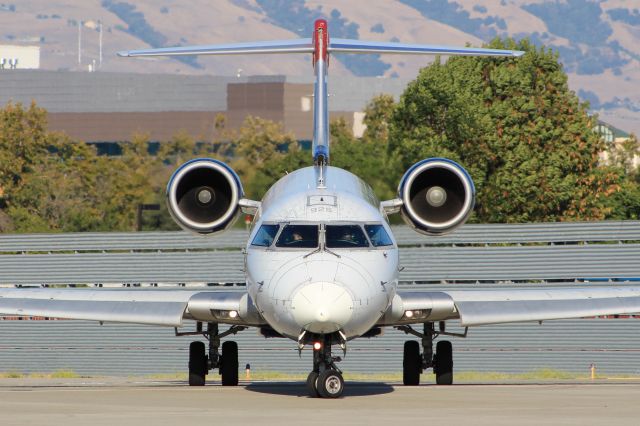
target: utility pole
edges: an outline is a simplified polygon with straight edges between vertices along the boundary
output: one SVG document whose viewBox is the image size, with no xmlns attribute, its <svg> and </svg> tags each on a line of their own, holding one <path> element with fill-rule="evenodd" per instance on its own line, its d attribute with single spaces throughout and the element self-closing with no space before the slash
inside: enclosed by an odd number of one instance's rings
<svg viewBox="0 0 640 426">
<path fill-rule="evenodd" d="M 82 32 L 82 21 L 78 21 L 78 64 L 80 67 L 82 63 L 81 56 L 81 52 Z"/>
<path fill-rule="evenodd" d="M 98 21 L 99 29 L 99 63 L 98 68 L 100 69 L 102 68 L 103 52 L 103 25 L 101 21 L 102 20 Z"/>
</svg>

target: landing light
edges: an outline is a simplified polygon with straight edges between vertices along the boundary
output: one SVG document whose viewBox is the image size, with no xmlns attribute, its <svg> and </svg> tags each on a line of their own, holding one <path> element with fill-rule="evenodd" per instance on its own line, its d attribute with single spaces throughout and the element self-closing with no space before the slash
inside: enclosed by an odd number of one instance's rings
<svg viewBox="0 0 640 426">
<path fill-rule="evenodd" d="M 238 312 L 234 310 L 233 310 L 229 312 L 229 317 L 233 319 L 237 317 L 238 316 Z"/>
<path fill-rule="evenodd" d="M 405 320 L 409 320 L 418 321 L 426 319 L 430 314 L 431 310 L 407 310 L 404 314 L 402 319 Z"/>
<path fill-rule="evenodd" d="M 314 350 L 320 350 L 322 348 L 322 344 L 319 342 L 314 342 L 313 346 Z"/>
</svg>

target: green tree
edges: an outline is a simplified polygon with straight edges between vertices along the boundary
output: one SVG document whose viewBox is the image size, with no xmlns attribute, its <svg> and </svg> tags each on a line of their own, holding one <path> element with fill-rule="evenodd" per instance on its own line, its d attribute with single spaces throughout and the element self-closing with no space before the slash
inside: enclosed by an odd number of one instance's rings
<svg viewBox="0 0 640 426">
<path fill-rule="evenodd" d="M 598 155 L 604 148 L 601 139 L 591 131 L 593 124 L 586 107 L 568 87 L 566 76 L 556 54 L 544 48 L 537 48 L 525 40 L 520 42 L 496 39 L 488 47 L 523 50 L 527 52 L 522 58 L 512 59 L 456 57 L 443 64 L 438 61 L 422 70 L 417 80 L 409 85 L 395 111 L 390 133 L 391 151 L 397 153 L 405 167 L 424 157 L 445 156 L 457 161 L 467 168 L 474 179 L 477 189 L 476 219 L 485 222 L 514 222 L 603 219 L 612 212 L 611 196 L 620 189 L 621 177 L 618 169 L 599 165 Z"/>
<path fill-rule="evenodd" d="M 273 170 L 267 170 L 271 167 L 279 167 L 274 165 L 290 155 L 294 155 L 298 149 L 297 142 L 291 133 L 285 133 L 281 123 L 255 117 L 249 116 L 245 120 L 237 135 L 232 141 L 234 155 L 230 164 L 241 178 L 248 196 L 258 198 L 264 195 L 264 188 L 271 179 Z M 261 169 L 263 173 L 259 177 L 255 176 Z"/>
<path fill-rule="evenodd" d="M 122 157 L 108 157 L 98 156 L 93 146 L 71 140 L 63 134 L 47 131 L 46 111 L 32 104 L 28 109 L 19 104 L 8 104 L 0 113 L 0 226 L 3 231 L 34 232 L 117 230 L 136 230 L 138 204 L 156 199 L 158 191 L 154 191 L 150 178 L 156 160 L 147 153 L 148 139 L 144 136 L 137 136 L 125 146 Z"/>
<path fill-rule="evenodd" d="M 25 175 L 33 172 L 35 167 L 48 153 L 47 149 L 49 144 L 47 140 L 46 125 L 46 112 L 32 103 L 29 108 L 25 108 L 19 103 L 15 104 L 10 102 L 0 112 L 0 193 L 2 198 L 0 202 L 0 208 L 5 208 L 11 204 L 13 197 L 23 184 Z"/>
</svg>

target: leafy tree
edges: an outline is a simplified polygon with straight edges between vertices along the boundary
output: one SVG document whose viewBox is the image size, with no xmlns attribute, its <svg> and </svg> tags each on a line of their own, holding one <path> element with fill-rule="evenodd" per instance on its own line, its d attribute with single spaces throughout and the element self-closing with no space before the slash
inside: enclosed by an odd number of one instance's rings
<svg viewBox="0 0 640 426">
<path fill-rule="evenodd" d="M 528 53 L 517 59 L 476 58 L 458 57 L 443 63 L 438 61 L 422 70 L 417 80 L 410 84 L 400 100 L 392 121 L 390 150 L 399 155 L 405 168 L 422 157 L 445 156 L 458 161 L 470 171 L 478 190 L 476 218 L 483 222 L 514 222 L 603 219 L 612 212 L 611 196 L 619 190 L 622 179 L 618 169 L 598 165 L 598 155 L 604 148 L 601 139 L 591 131 L 593 124 L 586 107 L 568 87 L 567 77 L 558 61 L 558 56 L 545 48 L 537 48 L 525 40 L 520 42 L 495 39 L 489 47 L 523 50 Z"/>
<path fill-rule="evenodd" d="M 230 164 L 239 175 L 244 183 L 245 190 L 249 196 L 258 198 L 263 195 L 264 186 L 270 179 L 264 179 L 272 173 L 266 169 L 274 167 L 274 163 L 280 161 L 289 154 L 293 155 L 298 149 L 296 141 L 292 134 L 283 132 L 282 124 L 260 118 L 249 116 L 245 120 L 238 134 L 232 141 L 234 156 Z M 259 180 L 253 182 L 259 169 L 264 171 Z"/>
<path fill-rule="evenodd" d="M 149 178 L 155 160 L 147 154 L 147 138 L 143 136 L 134 137 L 131 144 L 126 145 L 122 157 L 100 157 L 93 146 L 71 140 L 65 135 L 47 131 L 46 111 L 32 104 L 28 109 L 19 104 L 8 104 L 0 113 L 0 186 L 2 195 L 0 201 L 0 225 L 3 231 L 34 232 L 117 230 L 136 230 L 138 204 L 154 198 L 154 193 Z"/>
<path fill-rule="evenodd" d="M 400 175 L 399 171 L 400 166 L 395 157 L 387 155 L 388 147 L 388 132 L 389 120 L 393 113 L 393 98 L 387 95 L 383 95 L 373 99 L 365 109 L 365 125 L 367 126 L 362 138 L 358 139 L 354 137 L 346 122 L 342 119 L 332 122 L 330 126 L 331 136 L 331 164 L 349 171 L 355 174 L 369 184 L 380 199 L 386 199 L 393 198 Z"/>
</svg>

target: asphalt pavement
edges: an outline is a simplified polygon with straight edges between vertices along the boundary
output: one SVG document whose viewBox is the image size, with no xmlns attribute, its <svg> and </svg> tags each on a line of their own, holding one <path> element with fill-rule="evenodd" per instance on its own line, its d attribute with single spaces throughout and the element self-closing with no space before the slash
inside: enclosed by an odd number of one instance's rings
<svg viewBox="0 0 640 426">
<path fill-rule="evenodd" d="M 93 378 L 86 379 L 0 379 L 0 424 L 9 426 L 32 425 L 96 426 L 199 425 L 272 425 L 328 424 L 385 425 L 392 426 L 426 424 L 491 425 L 592 425 L 637 425 L 640 417 L 640 384 L 636 381 L 617 381 L 538 383 L 481 383 L 446 386 L 424 385 L 417 387 L 405 387 L 398 384 L 377 382 L 347 382 L 343 398 L 327 400 L 308 397 L 303 382 L 263 382 L 243 383 L 235 389 L 214 384 L 199 388 L 190 388 L 181 381 L 121 378 Z"/>
</svg>

